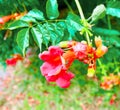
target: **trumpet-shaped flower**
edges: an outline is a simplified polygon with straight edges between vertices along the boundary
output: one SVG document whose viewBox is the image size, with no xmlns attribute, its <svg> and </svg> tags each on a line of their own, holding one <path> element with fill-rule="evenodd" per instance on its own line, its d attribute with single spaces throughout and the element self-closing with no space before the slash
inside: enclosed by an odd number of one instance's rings
<svg viewBox="0 0 120 110">
<path fill-rule="evenodd" d="M 69 60 L 72 58 L 66 56 L 69 55 L 73 56 L 75 55 L 69 54 L 71 52 L 68 52 L 68 54 L 67 53 L 63 53 L 63 50 L 60 48 L 56 46 L 52 46 L 50 47 L 49 47 L 48 51 L 46 51 L 42 53 L 39 55 L 40 59 L 44 60 L 45 62 L 40 68 L 43 76 L 45 76 L 46 80 L 49 82 L 56 82 L 58 86 L 60 86 L 62 88 L 67 88 L 70 84 L 70 80 L 75 76 L 72 73 L 68 72 L 67 71 L 68 68 L 73 60 Z"/>
</svg>

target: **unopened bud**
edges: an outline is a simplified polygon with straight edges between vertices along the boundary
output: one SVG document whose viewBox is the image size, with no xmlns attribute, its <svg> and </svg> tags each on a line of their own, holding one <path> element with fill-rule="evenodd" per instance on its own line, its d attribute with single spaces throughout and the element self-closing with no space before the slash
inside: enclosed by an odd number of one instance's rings
<svg viewBox="0 0 120 110">
<path fill-rule="evenodd" d="M 89 77 L 93 77 L 95 74 L 95 69 L 93 68 L 88 68 L 88 71 L 87 76 Z"/>
<path fill-rule="evenodd" d="M 98 47 L 96 51 L 96 56 L 98 57 L 102 57 L 108 50 L 109 49 L 105 46 L 103 45 L 99 47 Z"/>
<path fill-rule="evenodd" d="M 70 41 L 63 41 L 61 42 L 60 42 L 58 46 L 60 46 L 62 48 L 67 48 L 68 46 L 68 42 Z"/>
<path fill-rule="evenodd" d="M 95 36 L 95 43 L 96 47 L 98 47 L 102 45 L 102 40 L 100 36 L 99 37 Z"/>
</svg>

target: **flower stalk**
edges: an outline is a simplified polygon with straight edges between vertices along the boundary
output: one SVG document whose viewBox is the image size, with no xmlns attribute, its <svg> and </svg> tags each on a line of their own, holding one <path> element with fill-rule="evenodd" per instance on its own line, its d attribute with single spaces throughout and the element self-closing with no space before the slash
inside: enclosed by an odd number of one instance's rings
<svg viewBox="0 0 120 110">
<path fill-rule="evenodd" d="M 79 1 L 78 0 L 75 0 L 75 3 L 76 3 L 81 19 L 83 22 L 88 22 L 85 20 L 85 17 L 82 10 L 82 8 Z M 88 43 L 88 45 L 91 45 L 90 39 L 89 36 L 87 32 L 85 33 L 86 39 Z M 84 24 L 84 23 L 83 23 Z M 85 24 L 86 24 L 86 23 Z"/>
</svg>

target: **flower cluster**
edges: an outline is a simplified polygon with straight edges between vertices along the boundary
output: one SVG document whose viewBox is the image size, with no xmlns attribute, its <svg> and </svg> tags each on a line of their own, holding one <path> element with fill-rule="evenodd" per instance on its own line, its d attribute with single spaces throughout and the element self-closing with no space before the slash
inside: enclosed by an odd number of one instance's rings
<svg viewBox="0 0 120 110">
<path fill-rule="evenodd" d="M 106 90 L 110 90 L 113 86 L 120 85 L 120 76 L 118 75 L 111 74 L 108 76 L 103 77 L 103 82 L 100 84 L 101 88 L 105 89 Z"/>
<path fill-rule="evenodd" d="M 88 74 L 86 74 L 90 77 L 94 76 L 95 71 L 96 67 L 96 59 L 102 57 L 107 51 L 107 47 L 102 44 L 102 41 L 99 36 L 98 39 L 96 36 L 95 40 L 96 46 L 97 48 L 95 49 L 94 47 L 90 46 L 84 41 L 79 42 L 75 41 L 65 41 L 61 42 L 58 46 L 50 46 L 48 49 L 48 51 L 44 51 L 43 53 L 39 54 L 39 58 L 45 62 L 40 68 L 43 76 L 45 76 L 46 80 L 50 82 L 56 82 L 59 87 L 65 88 L 69 87 L 70 84 L 70 80 L 74 77 L 74 74 L 68 71 L 69 68 L 74 60 L 76 59 L 84 63 L 89 65 L 88 68 Z"/>
<path fill-rule="evenodd" d="M 69 86 L 70 85 L 70 81 L 74 76 L 71 72 L 67 72 L 67 70 L 71 63 L 75 58 L 74 54 L 70 51 L 69 51 L 66 53 L 64 53 L 62 49 L 60 47 L 54 46 L 50 46 L 48 50 L 49 51 L 44 51 L 43 53 L 39 55 L 40 59 L 41 59 L 46 62 L 44 63 L 43 64 L 40 69 L 41 69 L 42 75 L 45 76 L 46 80 L 50 82 L 56 82 L 57 84 L 58 85 L 63 88 L 65 88 Z"/>
</svg>

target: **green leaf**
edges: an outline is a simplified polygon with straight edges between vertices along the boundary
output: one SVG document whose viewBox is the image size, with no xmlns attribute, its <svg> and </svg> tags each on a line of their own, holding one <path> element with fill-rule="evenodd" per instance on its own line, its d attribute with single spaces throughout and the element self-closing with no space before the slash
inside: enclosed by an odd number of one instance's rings
<svg viewBox="0 0 120 110">
<path fill-rule="evenodd" d="M 32 17 L 38 20 L 45 20 L 43 13 L 42 11 L 41 13 L 41 11 L 37 9 L 32 9 L 34 10 L 29 11 L 27 15 L 28 16 Z"/>
<path fill-rule="evenodd" d="M 49 34 L 47 29 L 46 24 L 42 25 L 38 24 L 40 25 L 37 25 L 38 28 L 41 32 L 43 37 L 43 44 L 47 45 L 46 46 L 47 48 L 50 41 L 50 34 Z"/>
<path fill-rule="evenodd" d="M 80 17 L 74 14 L 70 13 L 69 13 L 66 19 L 66 23 L 68 31 L 73 37 L 76 31 L 78 31 L 82 30 L 83 26 L 82 26 L 80 21 Z"/>
<path fill-rule="evenodd" d="M 101 35 L 108 36 L 119 36 L 120 34 L 120 32 L 116 30 L 111 30 L 103 28 L 93 28 L 92 30 L 96 33 Z"/>
<path fill-rule="evenodd" d="M 120 18 L 120 9 L 114 8 L 107 8 L 107 12 L 105 12 L 109 15 L 114 16 Z"/>
<path fill-rule="evenodd" d="M 92 21 L 95 21 L 104 17 L 106 13 L 106 9 L 104 5 L 102 4 L 98 5 L 93 11 L 91 17 L 92 17 Z"/>
<path fill-rule="evenodd" d="M 107 8 L 120 8 L 120 1 L 112 1 L 112 0 L 107 3 Z"/>
<path fill-rule="evenodd" d="M 30 23 L 28 22 L 36 22 L 36 21 L 33 17 L 25 15 L 26 16 L 23 16 L 20 20 Z"/>
<path fill-rule="evenodd" d="M 108 40 L 117 47 L 120 47 L 120 40 L 119 36 L 110 36 L 112 37 L 108 37 Z"/>
<path fill-rule="evenodd" d="M 29 27 L 29 24 L 27 22 L 19 20 L 13 22 L 6 28 L 12 30 L 25 27 Z"/>
<path fill-rule="evenodd" d="M 46 10 L 47 16 L 49 19 L 54 19 L 58 17 L 59 16 L 59 12 L 58 7 L 57 0 L 47 0 L 46 6 Z"/>
<path fill-rule="evenodd" d="M 23 29 L 18 32 L 17 39 L 17 43 L 21 50 L 22 50 L 24 56 L 25 54 L 25 50 L 29 45 L 29 29 L 27 28 L 25 28 Z"/>
<path fill-rule="evenodd" d="M 43 42 L 42 37 L 41 31 L 37 28 L 32 27 L 32 30 L 31 31 L 34 39 L 38 46 L 39 46 L 41 52 L 42 46 L 41 48 L 42 44 L 42 40 Z"/>
</svg>

